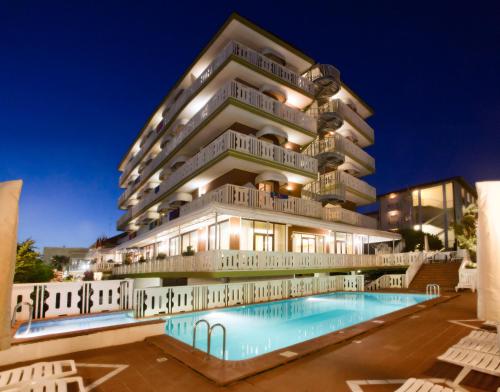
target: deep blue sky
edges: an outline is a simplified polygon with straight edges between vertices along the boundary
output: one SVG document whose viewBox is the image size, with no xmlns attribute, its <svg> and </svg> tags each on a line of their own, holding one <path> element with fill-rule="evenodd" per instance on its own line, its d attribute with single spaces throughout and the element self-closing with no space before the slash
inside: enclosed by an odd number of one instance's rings
<svg viewBox="0 0 500 392">
<path fill-rule="evenodd" d="M 376 132 L 376 144 L 368 150 L 377 160 L 377 173 L 367 178 L 381 193 L 415 183 L 461 174 L 470 181 L 500 178 L 500 2 L 416 2 L 413 8 L 409 2 L 342 1 L 310 2 L 262 1 L 217 3 L 213 1 L 101 2 L 2 1 L 0 6 L 0 180 L 24 179 L 20 218 L 20 238 L 32 237 L 41 245 L 88 246 L 100 234 L 112 235 L 119 212 L 115 205 L 119 195 L 117 163 L 153 109 L 231 12 L 236 11 L 293 44 L 320 62 L 332 63 L 340 69 L 344 81 L 375 108 L 376 114 L 370 121 Z"/>
</svg>

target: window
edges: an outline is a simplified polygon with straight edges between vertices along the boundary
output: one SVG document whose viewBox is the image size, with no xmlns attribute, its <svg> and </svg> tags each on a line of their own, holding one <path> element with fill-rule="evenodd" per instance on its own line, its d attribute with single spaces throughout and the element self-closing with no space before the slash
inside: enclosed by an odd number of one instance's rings
<svg viewBox="0 0 500 392">
<path fill-rule="evenodd" d="M 240 248 L 243 250 L 268 251 L 277 251 L 282 252 L 286 251 L 286 226 L 282 224 L 276 224 L 268 222 L 243 219 L 241 221 Z"/>
<path fill-rule="evenodd" d="M 180 254 L 179 249 L 179 237 L 178 236 L 171 238 L 169 241 L 169 256 L 173 256 L 178 255 Z"/>
<path fill-rule="evenodd" d="M 186 252 L 187 251 L 189 246 L 191 246 L 192 250 L 196 252 L 197 250 L 197 244 L 198 240 L 197 235 L 197 231 L 192 231 L 182 235 L 182 252 Z"/>
<path fill-rule="evenodd" d="M 210 225 L 209 230 L 209 250 L 218 249 L 229 249 L 230 234 L 229 225 L 229 221 L 225 221 L 217 224 L 217 233 L 215 225 Z"/>
<path fill-rule="evenodd" d="M 325 253 L 325 236 L 306 233 L 302 233 L 294 232 L 292 236 L 292 248 L 293 252 L 306 253 Z"/>
</svg>

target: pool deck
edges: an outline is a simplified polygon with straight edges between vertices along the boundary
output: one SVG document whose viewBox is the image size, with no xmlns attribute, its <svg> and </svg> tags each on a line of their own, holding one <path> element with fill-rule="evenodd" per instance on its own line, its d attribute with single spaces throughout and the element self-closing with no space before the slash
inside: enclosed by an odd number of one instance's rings
<svg viewBox="0 0 500 392">
<path fill-rule="evenodd" d="M 167 353 L 155 342 L 156 338 L 137 343 L 75 353 L 58 358 L 74 359 L 77 363 L 78 371 L 91 391 L 115 392 L 122 391 L 230 391 L 249 392 L 314 391 L 379 392 L 394 391 L 399 385 L 396 381 L 412 377 L 452 379 L 459 373 L 459 367 L 437 361 L 435 358 L 481 323 L 474 321 L 476 314 L 476 295 L 471 293 L 464 293 L 440 303 L 400 317 L 342 341 L 273 368 L 224 386 L 220 386 Z M 500 378 L 471 372 L 461 384 L 469 392 L 494 391 L 500 386 Z M 114 365 L 129 365 L 125 368 L 111 367 Z"/>
</svg>

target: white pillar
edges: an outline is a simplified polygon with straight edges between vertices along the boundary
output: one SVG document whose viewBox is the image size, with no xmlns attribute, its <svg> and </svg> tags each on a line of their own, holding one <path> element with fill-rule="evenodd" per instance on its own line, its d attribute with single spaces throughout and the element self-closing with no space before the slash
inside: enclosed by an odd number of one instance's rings
<svg viewBox="0 0 500 392">
<path fill-rule="evenodd" d="M 490 181 L 476 183 L 478 194 L 478 224 L 477 235 L 478 295 L 478 318 L 484 320 L 492 321 L 500 323 L 500 261 L 499 257 L 500 253 L 500 227 L 498 223 L 500 222 L 500 181 Z"/>
<path fill-rule="evenodd" d="M 22 186 L 22 180 L 0 183 L 0 283 L 0 351 L 10 347 L 11 339 L 11 328 L 10 324 L 11 310 L 11 298 L 15 266 L 17 243 L 18 209 L 19 198 Z"/>
</svg>

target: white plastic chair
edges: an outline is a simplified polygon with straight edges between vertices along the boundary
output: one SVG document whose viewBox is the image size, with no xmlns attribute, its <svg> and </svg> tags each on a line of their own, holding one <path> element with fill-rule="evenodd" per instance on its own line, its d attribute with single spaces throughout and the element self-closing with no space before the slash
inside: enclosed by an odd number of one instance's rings
<svg viewBox="0 0 500 392">
<path fill-rule="evenodd" d="M 44 362 L 39 362 L 26 366 L 7 370 L 0 372 L 0 391 L 8 390 L 46 379 L 57 379 L 76 375 L 77 371 L 75 363 L 73 360 L 60 360 L 62 361 Z"/>
<path fill-rule="evenodd" d="M 86 388 L 84 386 L 82 377 L 68 377 L 70 378 L 49 379 L 36 381 L 30 384 L 25 385 L 11 389 L 6 390 L 5 392 L 67 392 L 70 388 L 71 384 L 71 391 L 86 392 Z"/>
<path fill-rule="evenodd" d="M 426 380 L 422 379 L 410 378 L 399 388 L 394 392 L 456 392 L 456 390 L 449 387 L 438 385 Z"/>
<path fill-rule="evenodd" d="M 453 346 L 447 350 L 444 354 L 438 357 L 438 360 L 457 365 L 463 367 L 463 368 L 454 380 L 454 384 L 458 385 L 467 375 L 472 370 L 498 377 L 500 377 L 500 355 L 495 355 L 484 352 L 467 349 L 461 347 Z"/>
</svg>

